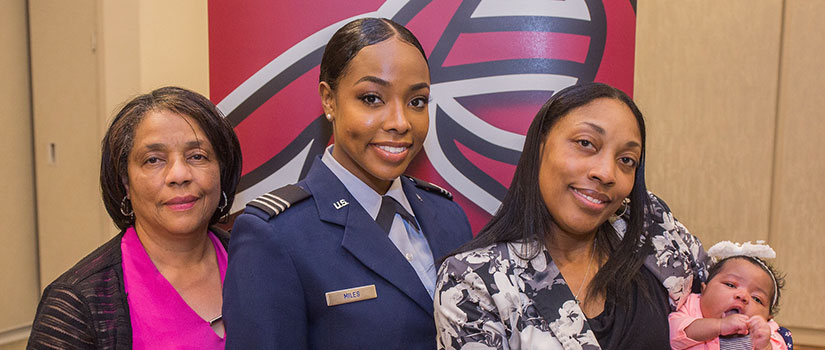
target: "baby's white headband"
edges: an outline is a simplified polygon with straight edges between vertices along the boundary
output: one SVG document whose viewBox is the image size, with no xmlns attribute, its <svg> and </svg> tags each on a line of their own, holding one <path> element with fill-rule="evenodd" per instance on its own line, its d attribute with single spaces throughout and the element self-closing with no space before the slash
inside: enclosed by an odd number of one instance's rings
<svg viewBox="0 0 825 350">
<path fill-rule="evenodd" d="M 721 241 L 712 246 L 707 252 L 713 259 L 714 263 L 730 257 L 739 256 L 749 257 L 761 265 L 765 271 L 767 271 L 771 278 L 774 285 L 774 293 L 771 307 L 775 306 L 779 292 L 776 278 L 771 270 L 762 259 L 774 259 L 776 255 L 775 251 L 763 241 L 758 240 L 755 245 L 750 242 L 746 242 L 742 244 L 736 243 L 729 241 Z"/>
</svg>

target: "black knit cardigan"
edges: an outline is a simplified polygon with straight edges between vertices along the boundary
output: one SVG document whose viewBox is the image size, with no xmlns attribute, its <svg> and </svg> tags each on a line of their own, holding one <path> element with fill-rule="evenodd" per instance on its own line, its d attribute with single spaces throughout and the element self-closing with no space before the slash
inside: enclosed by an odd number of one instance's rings
<svg viewBox="0 0 825 350">
<path fill-rule="evenodd" d="M 123 231 L 84 258 L 73 267 L 59 277 L 45 289 L 37 310 L 28 344 L 26 349 L 132 349 L 132 332 L 128 305 L 124 287 L 122 263 L 121 240 L 125 232 Z M 210 227 L 210 231 L 214 233 L 226 248 L 230 234 L 217 227 Z"/>
</svg>

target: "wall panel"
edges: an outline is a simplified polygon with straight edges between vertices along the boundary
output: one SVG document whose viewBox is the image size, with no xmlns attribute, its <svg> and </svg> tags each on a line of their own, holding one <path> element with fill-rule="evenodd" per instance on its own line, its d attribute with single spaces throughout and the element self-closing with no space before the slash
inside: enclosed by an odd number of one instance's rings
<svg viewBox="0 0 825 350">
<path fill-rule="evenodd" d="M 736 1 L 702 1 L 680 2 L 640 1 L 638 9 L 635 98 L 648 120 L 648 186 L 666 199 L 680 219 L 709 246 L 722 239 L 741 241 L 766 239 L 777 251 L 776 265 L 787 273 L 788 280 L 778 321 L 793 331 L 797 344 L 825 346 L 825 304 L 821 301 L 825 287 L 824 226 L 825 151 L 814 142 L 825 139 L 825 100 L 819 96 L 825 87 L 822 65 L 825 60 L 825 40 L 818 34 L 825 30 L 825 3 L 816 0 Z"/>
<path fill-rule="evenodd" d="M 98 1 L 99 41 L 99 70 L 101 81 L 99 88 L 101 110 L 106 119 L 101 129 L 101 139 L 109 123 L 117 111 L 124 105 L 124 101 L 141 93 L 140 80 L 141 69 L 140 64 L 140 49 L 139 22 L 138 17 L 139 3 L 131 1 Z"/>
<path fill-rule="evenodd" d="M 649 188 L 664 198 L 671 206 L 678 218 L 708 245 L 722 239 L 744 241 L 768 238 L 771 178 L 782 4 L 780 0 L 753 1 L 749 0 L 725 1 L 704 0 L 679 2 L 661 1 L 642 1 L 638 3 L 635 98 L 646 117 L 648 129 L 647 175 Z"/>
<path fill-rule="evenodd" d="M 139 1 L 139 31 L 141 80 L 140 87 L 145 92 L 166 85 L 175 85 L 194 90 L 209 97 L 207 1 L 198 0 L 172 1 L 157 0 Z"/>
<path fill-rule="evenodd" d="M 95 0 L 80 0 L 68 2 L 57 0 L 29 1 L 32 86 L 38 223 L 41 287 L 45 286 L 100 244 L 102 240 L 101 229 L 105 214 L 100 196 L 99 183 L 100 132 L 98 84 L 98 67 L 97 4 Z"/>
<path fill-rule="evenodd" d="M 771 218 L 771 241 L 778 253 L 777 263 L 787 274 L 787 286 L 779 319 L 794 330 L 799 329 L 795 334 L 800 341 L 816 340 L 818 345 L 825 345 L 825 258 L 822 254 L 825 250 L 825 149 L 820 145 L 825 138 L 825 68 L 825 38 L 821 35 L 825 30 L 825 2 L 814 0 L 788 0 L 786 3 L 781 67 L 777 132 L 775 175 L 773 182 L 773 194 L 774 202 Z"/>
<path fill-rule="evenodd" d="M 30 98 L 29 64 L 27 35 L 26 0 L 1 0 L 0 5 L 0 45 L 5 49 L 0 59 L 0 104 L 3 108 L 0 118 L 0 148 L 3 154 L 0 169 L 0 234 L 4 243 L 0 245 L 0 265 L 5 269 L 0 276 L 0 343 L 15 339 L 7 332 L 30 325 L 37 304 L 39 289 L 36 242 L 34 172 L 32 142 L 32 124 Z M 11 339 L 1 339 L 7 334 Z"/>
</svg>

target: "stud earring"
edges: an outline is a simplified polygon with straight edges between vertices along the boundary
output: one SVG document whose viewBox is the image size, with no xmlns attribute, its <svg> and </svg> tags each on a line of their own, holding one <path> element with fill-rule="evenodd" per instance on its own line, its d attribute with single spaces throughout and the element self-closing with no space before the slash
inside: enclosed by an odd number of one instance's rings
<svg viewBox="0 0 825 350">
<path fill-rule="evenodd" d="M 327 115 L 326 113 L 326 118 L 328 121 L 332 121 L 332 115 L 328 113 Z"/>
</svg>

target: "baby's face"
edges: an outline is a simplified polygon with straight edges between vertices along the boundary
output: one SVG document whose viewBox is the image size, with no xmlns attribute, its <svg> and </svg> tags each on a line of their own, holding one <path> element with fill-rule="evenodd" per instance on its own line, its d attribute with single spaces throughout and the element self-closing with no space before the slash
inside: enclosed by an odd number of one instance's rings
<svg viewBox="0 0 825 350">
<path fill-rule="evenodd" d="M 744 314 L 750 316 L 759 315 L 766 319 L 770 319 L 770 306 L 773 289 L 772 277 L 760 267 L 744 259 L 729 259 L 722 267 L 721 271 L 711 279 L 703 289 L 700 305 L 704 317 L 720 318 L 735 313 Z"/>
</svg>

